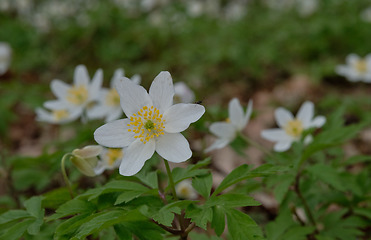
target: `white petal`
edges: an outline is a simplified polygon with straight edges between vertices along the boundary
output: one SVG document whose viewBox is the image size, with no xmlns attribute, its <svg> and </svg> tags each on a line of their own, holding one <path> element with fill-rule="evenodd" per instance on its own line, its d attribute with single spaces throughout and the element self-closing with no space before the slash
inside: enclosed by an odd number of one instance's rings
<svg viewBox="0 0 371 240">
<path fill-rule="evenodd" d="M 113 88 L 114 88 L 118 81 L 120 81 L 121 78 L 124 77 L 124 70 L 121 68 L 117 69 L 116 69 L 110 83 L 110 87 Z"/>
<path fill-rule="evenodd" d="M 133 75 L 130 79 L 134 82 L 132 83 L 134 83 L 138 85 L 141 83 L 141 76 L 138 74 Z"/>
<path fill-rule="evenodd" d="M 287 150 L 291 147 L 292 143 L 292 141 L 281 141 L 283 142 L 279 142 L 274 145 L 274 150 L 278 152 L 282 152 Z"/>
<path fill-rule="evenodd" d="M 192 156 L 192 152 L 190 149 L 189 144 L 186 138 L 180 133 L 164 133 L 166 134 L 160 136 L 155 139 L 156 141 L 156 150 L 158 154 L 168 161 L 177 163 L 186 161 L 187 160 Z"/>
<path fill-rule="evenodd" d="M 191 104 L 179 103 L 181 104 L 176 104 L 167 109 L 164 113 L 163 118 L 166 121 L 164 125 L 165 127 L 165 131 L 169 133 L 176 133 L 181 132 L 188 128 L 190 124 L 196 121 L 204 114 L 205 110 L 204 106 L 197 104 Z"/>
<path fill-rule="evenodd" d="M 346 58 L 346 63 L 350 65 L 352 65 L 361 59 L 360 58 L 358 55 L 351 53 L 353 54 L 349 54 Z"/>
<path fill-rule="evenodd" d="M 304 145 L 306 145 L 310 144 L 313 140 L 313 139 L 312 135 L 307 135 L 304 140 L 303 143 L 304 141 Z"/>
<path fill-rule="evenodd" d="M 128 117 L 132 116 L 132 114 L 137 113 L 141 108 L 145 106 L 149 107 L 152 106 L 152 101 L 149 95 L 145 89 L 141 86 L 134 83 L 129 79 L 125 77 L 123 77 L 116 85 L 115 87 L 120 96 L 120 103 L 122 108 L 124 112 Z"/>
<path fill-rule="evenodd" d="M 245 126 L 244 125 L 244 114 L 243 109 L 238 99 L 236 97 L 229 102 L 229 109 L 228 107 L 229 113 L 229 118 L 231 122 L 238 130 L 242 130 Z"/>
<path fill-rule="evenodd" d="M 129 145 L 135 140 L 134 135 L 134 133 L 128 131 L 129 127 L 126 125 L 130 123 L 130 120 L 126 118 L 126 119 L 117 120 L 106 124 L 102 126 L 95 130 L 94 135 L 95 141 L 101 145 L 108 147 L 115 148 L 120 148 L 125 147 Z"/>
<path fill-rule="evenodd" d="M 312 121 L 311 120 L 310 127 L 316 127 L 318 128 L 323 126 L 326 122 L 326 118 L 323 116 L 319 116 L 315 117 Z"/>
<path fill-rule="evenodd" d="M 144 165 L 145 161 L 149 159 L 153 154 L 155 150 L 155 141 L 152 139 L 144 144 L 138 139 L 131 144 L 129 146 L 126 150 L 124 156 L 120 165 L 119 170 L 120 174 L 124 176 L 131 176 L 139 172 Z"/>
<path fill-rule="evenodd" d="M 105 122 L 110 122 L 114 120 L 116 120 L 120 118 L 122 114 L 123 113 L 121 108 L 116 108 L 112 109 L 107 117 L 106 116 Z"/>
<path fill-rule="evenodd" d="M 284 130 L 277 128 L 275 129 L 271 129 L 263 130 L 261 133 L 261 135 L 264 139 L 276 142 L 281 141 L 289 141 L 293 139 L 289 135 L 288 136 Z"/>
<path fill-rule="evenodd" d="M 308 101 L 307 101 L 303 103 L 298 112 L 296 116 L 297 120 L 298 119 L 302 122 L 304 130 L 310 127 L 310 124 L 312 119 L 314 115 L 314 105 L 312 102 Z"/>
<path fill-rule="evenodd" d="M 72 151 L 72 154 L 77 155 L 83 158 L 92 158 L 97 156 L 101 153 L 103 149 L 102 146 L 96 145 L 88 145 L 81 149 L 76 149 Z"/>
<path fill-rule="evenodd" d="M 230 140 L 228 139 L 217 139 L 212 145 L 205 149 L 205 151 L 206 153 L 212 151 L 216 149 L 220 149 L 225 147 L 226 146 L 230 143 Z"/>
<path fill-rule="evenodd" d="M 106 171 L 106 166 L 103 161 L 98 161 L 97 165 L 94 169 L 95 175 L 99 175 L 103 173 L 104 171 L 105 169 Z"/>
<path fill-rule="evenodd" d="M 65 99 L 65 98 L 67 94 L 68 89 L 72 87 L 71 86 L 67 84 L 60 80 L 59 80 L 56 79 L 51 82 L 51 89 L 53 93 L 57 98 L 61 99 Z"/>
<path fill-rule="evenodd" d="M 101 104 L 100 104 L 88 109 L 87 108 L 86 114 L 88 119 L 97 119 L 102 118 L 106 116 L 109 110 L 109 108 L 108 107 Z"/>
<path fill-rule="evenodd" d="M 183 82 L 178 82 L 174 84 L 175 99 L 177 95 L 180 98 L 181 102 L 185 103 L 189 103 L 194 102 L 195 96 L 192 90 Z"/>
<path fill-rule="evenodd" d="M 230 140 L 231 141 L 236 137 L 237 131 L 235 127 L 230 123 L 224 122 L 217 122 L 212 124 L 211 124 L 209 128 L 210 132 L 214 133 L 213 134 L 219 138 L 226 139 Z"/>
<path fill-rule="evenodd" d="M 278 126 L 281 128 L 285 127 L 288 121 L 293 120 L 294 117 L 293 117 L 292 113 L 287 110 L 284 108 L 280 107 L 275 110 L 275 118 Z"/>
<path fill-rule="evenodd" d="M 248 103 L 247 109 L 246 112 L 244 119 L 244 124 L 242 125 L 246 126 L 247 125 L 252 113 L 252 108 L 253 102 L 251 99 Z"/>
<path fill-rule="evenodd" d="M 65 102 L 61 100 L 49 100 L 43 103 L 44 107 L 50 110 L 58 110 L 70 108 L 71 106 L 69 105 Z"/>
<path fill-rule="evenodd" d="M 95 74 L 92 80 L 91 84 L 89 88 L 89 96 L 90 100 L 94 100 L 99 99 L 99 93 L 101 89 L 103 80 L 103 73 L 102 69 L 98 69 Z"/>
<path fill-rule="evenodd" d="M 161 71 L 156 77 L 153 81 L 149 90 L 149 94 L 153 102 L 153 105 L 158 108 L 161 112 L 165 112 L 173 103 L 174 90 L 173 83 L 170 73 L 166 71 Z"/>
<path fill-rule="evenodd" d="M 88 73 L 87 69 L 85 65 L 79 65 L 75 68 L 74 77 L 74 85 L 79 86 L 79 85 L 88 86 L 89 84 L 90 79 Z"/>
<path fill-rule="evenodd" d="M 41 108 L 37 108 L 36 111 L 36 120 L 39 121 L 43 122 L 54 123 L 54 120 L 50 112 L 46 111 L 46 110 Z"/>
</svg>

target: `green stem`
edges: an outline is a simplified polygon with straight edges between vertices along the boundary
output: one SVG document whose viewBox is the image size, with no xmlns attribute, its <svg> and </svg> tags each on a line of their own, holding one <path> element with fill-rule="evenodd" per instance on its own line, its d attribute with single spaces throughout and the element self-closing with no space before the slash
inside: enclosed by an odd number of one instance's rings
<svg viewBox="0 0 371 240">
<path fill-rule="evenodd" d="M 172 193 L 173 197 L 175 201 L 178 201 L 178 198 L 176 194 L 175 186 L 172 175 L 169 165 L 167 160 L 163 159 L 165 164 L 166 170 L 168 175 L 169 183 Z"/>
<path fill-rule="evenodd" d="M 263 152 L 267 155 L 271 157 L 274 155 L 264 147 L 241 133 L 238 135 L 247 143 L 255 147 Z"/>
<path fill-rule="evenodd" d="M 72 154 L 68 153 L 64 155 L 61 161 L 61 167 L 62 173 L 65 183 L 66 184 L 69 191 L 70 195 L 73 200 L 74 197 L 73 191 L 71 185 L 71 184 L 68 178 L 65 167 L 65 162 L 68 157 L 72 156 Z"/>
</svg>

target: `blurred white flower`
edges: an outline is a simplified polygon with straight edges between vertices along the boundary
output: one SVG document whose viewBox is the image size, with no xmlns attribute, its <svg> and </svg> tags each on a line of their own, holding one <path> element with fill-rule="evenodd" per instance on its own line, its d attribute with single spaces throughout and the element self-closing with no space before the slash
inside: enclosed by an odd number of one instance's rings
<svg viewBox="0 0 371 240">
<path fill-rule="evenodd" d="M 186 179 L 177 184 L 175 188 L 177 196 L 182 199 L 185 199 L 194 200 L 198 198 L 198 195 L 195 189 L 194 189 L 190 180 Z"/>
<path fill-rule="evenodd" d="M 91 82 L 86 68 L 84 65 L 78 65 L 75 69 L 74 78 L 74 82 L 72 86 L 63 82 L 59 80 L 53 80 L 51 83 L 51 89 L 54 94 L 58 99 L 56 100 L 51 100 L 44 103 L 45 107 L 51 110 L 67 109 L 71 112 L 75 113 L 76 110 L 85 122 L 85 117 L 90 120 L 90 114 L 92 109 L 99 99 L 103 78 L 103 74 L 101 69 L 97 70 Z"/>
<path fill-rule="evenodd" d="M 178 82 L 174 84 L 174 92 L 175 90 L 174 98 L 174 102 L 177 103 L 189 103 L 194 102 L 195 98 L 194 92 L 183 82 Z"/>
<path fill-rule="evenodd" d="M 194 0 L 191 0 L 186 2 L 186 8 L 187 12 L 190 17 L 198 17 L 202 15 L 204 11 L 204 4 L 202 2 Z"/>
<path fill-rule="evenodd" d="M 0 76 L 7 72 L 8 69 L 10 65 L 11 60 L 12 50 L 9 44 L 4 42 L 0 42 Z"/>
<path fill-rule="evenodd" d="M 62 109 L 56 109 L 49 111 L 46 110 L 42 108 L 37 108 L 36 111 L 36 116 L 37 114 L 36 120 L 41 122 L 45 122 L 53 124 L 63 124 L 71 122 L 75 120 L 79 117 L 81 113 L 76 109 L 72 109 L 73 111 L 72 113 L 70 109 L 60 108 Z"/>
<path fill-rule="evenodd" d="M 178 163 L 183 162 L 190 158 L 192 154 L 187 139 L 180 133 L 189 127 L 190 124 L 198 120 L 204 114 L 205 109 L 202 105 L 196 104 L 186 104 L 182 103 L 173 105 L 174 88 L 171 76 L 169 72 L 161 72 L 153 81 L 148 93 L 143 87 L 134 83 L 129 79 L 125 77 L 115 85 L 116 89 L 120 96 L 121 105 L 127 118 L 107 123 L 96 130 L 94 134 L 95 140 L 101 145 L 112 148 L 122 148 L 127 147 L 120 166 L 119 171 L 121 175 L 128 176 L 136 174 L 143 166 L 146 161 L 151 158 L 155 151 L 162 157 L 169 161 Z"/>
<path fill-rule="evenodd" d="M 369 54 L 364 58 L 362 58 L 355 54 L 349 54 L 346 58 L 346 65 L 338 65 L 335 69 L 336 73 L 345 77 L 350 81 L 352 82 L 363 81 L 369 83 L 371 82 L 371 54 Z"/>
<path fill-rule="evenodd" d="M 219 138 L 209 147 L 204 152 L 209 152 L 213 150 L 223 148 L 235 139 L 238 133 L 242 131 L 248 123 L 252 112 L 252 100 L 249 101 L 246 111 L 246 113 L 244 113 L 242 106 L 237 98 L 233 98 L 229 103 L 229 117 L 226 122 L 217 122 L 210 125 L 209 129 L 214 135 Z"/>
<path fill-rule="evenodd" d="M 120 97 L 114 86 L 119 82 L 122 77 L 124 77 L 124 69 L 117 69 L 114 74 L 111 80 L 110 85 L 110 89 L 101 89 L 100 94 L 98 101 L 99 101 L 89 112 L 89 119 L 95 119 L 105 117 L 105 122 L 109 122 L 120 118 L 123 112 L 120 103 Z M 137 73 L 130 79 L 136 84 L 140 85 L 141 78 Z"/>
<path fill-rule="evenodd" d="M 367 7 L 369 8 L 364 9 L 360 14 L 361 19 L 366 22 L 371 22 L 371 7 Z"/>
<path fill-rule="evenodd" d="M 318 0 L 297 0 L 296 8 L 299 14 L 304 17 L 311 15 L 315 12 L 317 11 L 319 3 L 318 4 Z"/>
<path fill-rule="evenodd" d="M 98 157 L 102 151 L 103 149 L 101 146 L 97 145 L 90 145 L 80 149 L 76 149 L 72 151 L 72 155 L 70 159 L 73 164 L 77 167 L 80 172 L 87 176 L 94 177 L 96 174 L 94 170 L 97 165 L 98 161 Z"/>
<path fill-rule="evenodd" d="M 294 117 L 291 112 L 290 112 L 284 108 L 280 108 L 276 109 L 275 113 L 275 117 L 277 124 L 280 128 L 264 130 L 261 132 L 261 136 L 266 139 L 274 142 L 278 142 L 274 145 L 274 151 L 280 152 L 288 150 L 291 146 L 294 141 L 299 141 L 301 138 L 304 131 L 310 128 L 314 127 L 318 128 L 323 126 L 327 119 L 323 116 L 318 116 L 314 118 L 314 105 L 311 101 L 307 101 L 302 104 L 295 118 Z M 313 136 L 309 135 L 304 139 L 304 143 L 308 144 L 312 141 L 312 137 Z"/>
<path fill-rule="evenodd" d="M 108 148 L 110 149 L 105 148 L 104 147 L 100 155 L 100 159 L 94 169 L 95 174 L 98 175 L 102 174 L 107 169 L 111 170 L 119 167 L 120 164 L 123 157 L 123 149 L 117 148 Z"/>
</svg>

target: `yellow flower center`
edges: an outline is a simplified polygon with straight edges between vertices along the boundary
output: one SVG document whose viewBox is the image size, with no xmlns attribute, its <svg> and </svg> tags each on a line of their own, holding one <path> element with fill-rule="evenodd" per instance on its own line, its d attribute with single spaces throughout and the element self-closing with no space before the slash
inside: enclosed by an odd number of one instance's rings
<svg viewBox="0 0 371 240">
<path fill-rule="evenodd" d="M 106 154 L 108 164 L 111 166 L 116 162 L 116 160 L 120 159 L 124 156 L 123 155 L 122 149 L 108 149 L 107 153 Z"/>
<path fill-rule="evenodd" d="M 86 87 L 87 86 L 81 85 L 77 86 L 75 86 L 69 89 L 67 93 L 67 100 L 73 104 L 78 105 L 85 103 L 88 98 L 88 91 Z"/>
<path fill-rule="evenodd" d="M 362 73 L 366 73 L 367 71 L 367 64 L 366 60 L 362 59 L 360 60 L 359 60 L 354 63 L 354 67 L 358 72 Z"/>
<path fill-rule="evenodd" d="M 160 114 L 158 109 L 152 106 L 150 107 L 145 106 L 139 110 L 137 114 L 133 114 L 130 118 L 131 122 L 127 125 L 132 128 L 127 131 L 135 133 L 135 138 L 139 138 L 144 144 L 153 138 L 164 134 L 163 130 L 165 121 L 162 114 Z"/>
<path fill-rule="evenodd" d="M 115 106 L 120 105 L 120 98 L 118 92 L 117 93 L 116 89 L 111 89 L 108 93 L 106 97 L 106 104 L 109 106 Z"/>
<path fill-rule="evenodd" d="M 69 115 L 69 112 L 67 110 L 63 109 L 61 110 L 54 110 L 52 113 L 53 116 L 55 120 L 59 121 L 60 120 L 66 119 Z"/>
<path fill-rule="evenodd" d="M 285 132 L 289 135 L 293 137 L 300 137 L 304 129 L 301 121 L 297 119 L 295 119 L 290 121 L 289 121 L 285 127 L 284 128 Z"/>
<path fill-rule="evenodd" d="M 225 122 L 230 123 L 231 122 L 230 118 L 227 118 L 225 121 Z"/>
<path fill-rule="evenodd" d="M 179 191 L 179 195 L 185 198 L 189 198 L 189 197 L 191 193 L 191 191 L 189 187 L 188 186 L 184 186 L 180 188 Z"/>
</svg>

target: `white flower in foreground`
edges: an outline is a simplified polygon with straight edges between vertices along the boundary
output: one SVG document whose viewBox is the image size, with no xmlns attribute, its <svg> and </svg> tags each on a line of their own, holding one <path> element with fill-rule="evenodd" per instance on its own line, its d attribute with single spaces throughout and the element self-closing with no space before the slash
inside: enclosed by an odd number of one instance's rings
<svg viewBox="0 0 371 240">
<path fill-rule="evenodd" d="M 156 151 L 160 156 L 169 161 L 178 163 L 183 162 L 190 158 L 192 154 L 187 139 L 180 133 L 188 128 L 190 124 L 198 120 L 204 114 L 205 109 L 202 105 L 196 104 L 186 104 L 182 103 L 173 105 L 174 88 L 171 76 L 169 72 L 161 72 L 153 81 L 148 93 L 142 86 L 137 85 L 127 78 L 124 78 L 116 84 L 116 89 L 120 96 L 121 105 L 125 114 L 128 118 L 114 121 L 106 124 L 98 128 L 94 134 L 95 140 L 101 145 L 112 148 L 122 148 L 127 147 L 120 166 L 119 171 L 121 175 L 128 176 L 134 175 L 142 168 L 144 164 Z"/>
<path fill-rule="evenodd" d="M 209 152 L 213 150 L 223 148 L 235 139 L 237 135 L 237 133 L 242 131 L 248 123 L 252 112 L 252 100 L 249 101 L 248 106 L 245 114 L 242 107 L 238 99 L 234 97 L 229 103 L 229 117 L 226 122 L 217 122 L 210 125 L 209 129 L 214 135 L 219 138 L 209 147 L 204 152 Z"/>
<path fill-rule="evenodd" d="M 111 80 L 110 85 L 110 89 L 102 89 L 100 93 L 99 99 L 99 103 L 91 109 L 88 113 L 89 113 L 88 118 L 91 119 L 95 119 L 105 117 L 105 122 L 109 122 L 120 118 L 122 114 L 122 109 L 120 105 L 120 97 L 118 93 L 114 87 L 120 80 L 124 75 L 124 69 L 117 69 L 114 74 Z M 136 84 L 140 84 L 141 78 L 137 73 L 130 79 Z"/>
<path fill-rule="evenodd" d="M 177 184 L 175 188 L 177 196 L 182 199 L 186 199 L 193 200 L 197 199 L 198 195 L 194 188 L 193 188 L 192 184 L 190 180 L 186 179 Z"/>
<path fill-rule="evenodd" d="M 174 89 L 175 93 L 174 98 L 174 102 L 179 103 L 189 103 L 194 102 L 195 98 L 195 96 L 192 90 L 183 82 L 178 82 L 174 84 Z"/>
<path fill-rule="evenodd" d="M 53 124 L 62 124 L 74 121 L 75 120 L 80 116 L 80 112 L 77 110 L 72 111 L 64 108 L 48 111 L 42 108 L 37 108 L 36 111 L 37 118 L 36 119 L 37 121 L 50 123 Z"/>
<path fill-rule="evenodd" d="M 77 111 L 80 115 L 85 114 L 89 118 L 90 111 L 99 98 L 103 79 L 103 73 L 101 69 L 97 70 L 91 82 L 86 67 L 83 65 L 79 65 L 75 68 L 74 77 L 74 82 L 72 86 L 63 82 L 59 80 L 53 80 L 51 83 L 51 89 L 54 94 L 58 99 L 45 102 L 43 106 L 51 110 L 60 109 L 70 109 L 71 113 Z"/>
<path fill-rule="evenodd" d="M 108 169 L 111 170 L 119 167 L 120 164 L 123 156 L 123 149 L 119 148 L 112 148 L 108 149 L 104 148 L 100 155 L 101 160 L 98 161 L 97 165 L 94 169 L 95 175 L 99 175 Z"/>
<path fill-rule="evenodd" d="M 352 82 L 363 81 L 369 83 L 371 83 L 371 54 L 369 54 L 364 58 L 362 58 L 355 54 L 351 54 L 346 57 L 346 65 L 338 65 L 335 70 L 337 74 L 341 75 L 345 77 L 350 81 Z"/>
<path fill-rule="evenodd" d="M 70 159 L 73 164 L 77 167 L 79 171 L 85 175 L 92 177 L 96 175 L 94 169 L 97 165 L 98 161 L 98 157 L 102 151 L 103 149 L 101 146 L 97 145 L 90 145 L 80 149 L 76 149 L 72 151 L 72 155 Z"/>
<path fill-rule="evenodd" d="M 323 116 L 318 116 L 314 118 L 314 105 L 311 101 L 307 101 L 302 104 L 295 118 L 294 117 L 291 112 L 290 112 L 284 108 L 278 108 L 275 112 L 275 116 L 277 124 L 280 128 L 264 130 L 261 132 L 261 136 L 266 139 L 274 142 L 278 142 L 274 145 L 274 151 L 280 152 L 288 150 L 291 146 L 294 141 L 298 141 L 302 138 L 302 133 L 306 130 L 313 127 L 322 127 L 325 123 L 327 119 Z M 312 138 L 309 134 L 304 141 L 305 143 L 309 143 Z"/>
<path fill-rule="evenodd" d="M 2 75 L 7 72 L 8 69 L 10 64 L 11 59 L 11 55 L 12 51 L 10 45 L 4 42 L 0 42 L 0 75 Z"/>
</svg>

